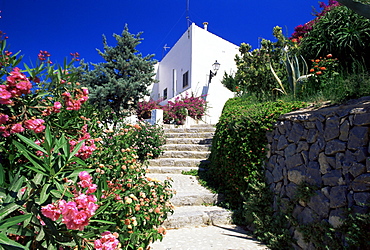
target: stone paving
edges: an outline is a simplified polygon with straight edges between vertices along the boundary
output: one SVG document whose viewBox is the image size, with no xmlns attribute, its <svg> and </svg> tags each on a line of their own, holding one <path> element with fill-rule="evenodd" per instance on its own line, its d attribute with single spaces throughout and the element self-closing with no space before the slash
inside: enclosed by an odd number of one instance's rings
<svg viewBox="0 0 370 250">
<path fill-rule="evenodd" d="M 251 237 L 243 228 L 232 224 L 231 219 L 231 212 L 226 209 L 213 205 L 218 203 L 223 197 L 213 193 L 200 185 L 196 177 L 181 174 L 182 170 L 196 169 L 199 164 L 209 152 L 211 140 L 213 134 L 214 128 L 209 126 L 203 127 L 195 127 L 190 129 L 180 128 L 167 130 L 167 136 L 170 132 L 170 137 L 167 141 L 167 145 L 164 146 L 165 152 L 161 158 L 150 162 L 148 177 L 163 180 L 169 177 L 173 180 L 172 186 L 176 191 L 176 195 L 170 200 L 175 207 L 173 216 L 171 214 L 162 226 L 167 227 L 167 232 L 162 241 L 156 241 L 150 245 L 150 250 L 183 250 L 187 249 L 196 250 L 206 250 L 210 249 L 229 250 L 267 249 L 267 247 Z"/>
<path fill-rule="evenodd" d="M 184 228 L 173 230 L 168 230 L 162 242 L 158 241 L 152 244 L 150 250 L 207 250 L 211 249 L 220 250 L 258 250 L 267 249 L 266 247 L 251 237 L 241 228 L 234 225 L 224 225 L 220 226 L 210 226 L 200 227 Z"/>
</svg>

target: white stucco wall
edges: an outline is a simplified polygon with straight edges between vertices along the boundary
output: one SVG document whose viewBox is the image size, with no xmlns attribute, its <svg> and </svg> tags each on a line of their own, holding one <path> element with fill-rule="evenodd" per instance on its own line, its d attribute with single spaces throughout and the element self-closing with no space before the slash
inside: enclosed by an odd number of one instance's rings
<svg viewBox="0 0 370 250">
<path fill-rule="evenodd" d="M 234 60 L 235 56 L 238 52 L 238 46 L 235 45 L 215 35 L 204 29 L 197 26 L 193 23 L 166 55 L 158 65 L 157 76 L 159 83 L 153 85 L 151 98 L 158 100 L 158 93 L 163 98 L 163 90 L 167 88 L 168 100 L 174 97 L 173 79 L 174 69 L 176 73 L 176 81 L 175 96 L 180 94 L 184 95 L 185 91 L 200 96 L 204 86 L 208 86 L 209 76 L 212 65 L 216 60 L 220 63 L 220 69 L 214 77 L 209 85 L 208 93 L 206 97 L 209 107 L 207 117 L 205 118 L 207 123 L 213 124 L 217 123 L 219 117 L 225 102 L 230 98 L 234 96 L 233 93 L 224 87 L 221 82 L 224 72 L 231 73 L 237 71 Z M 189 86 L 183 89 L 183 74 L 189 70 Z M 162 104 L 167 103 L 165 100 Z"/>
</svg>

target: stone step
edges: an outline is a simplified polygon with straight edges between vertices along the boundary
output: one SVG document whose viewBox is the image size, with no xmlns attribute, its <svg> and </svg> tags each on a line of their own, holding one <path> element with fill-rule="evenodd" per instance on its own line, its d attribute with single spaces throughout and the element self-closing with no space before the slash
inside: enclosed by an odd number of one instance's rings
<svg viewBox="0 0 370 250">
<path fill-rule="evenodd" d="M 148 166 L 155 167 L 162 167 L 160 166 L 167 167 L 198 167 L 202 162 L 206 162 L 207 160 L 206 158 L 202 159 L 180 158 L 169 158 L 161 159 L 163 158 L 160 158 L 156 159 L 152 159 L 148 160 Z"/>
<path fill-rule="evenodd" d="M 214 133 L 212 132 L 206 132 L 202 133 L 165 133 L 166 138 L 197 138 L 208 139 L 213 138 Z"/>
<path fill-rule="evenodd" d="M 202 145 L 196 144 L 167 144 L 162 146 L 162 149 L 166 151 L 202 151 L 200 152 L 206 151 L 210 151 L 211 149 L 211 145 L 209 144 Z"/>
<path fill-rule="evenodd" d="M 163 181 L 169 178 L 173 180 L 172 185 L 172 189 L 176 190 L 176 195 L 170 200 L 174 206 L 197 206 L 207 204 L 218 204 L 223 200 L 223 196 L 218 194 L 213 193 L 199 184 L 198 180 L 195 176 L 179 174 L 162 174 L 148 173 L 147 176 L 151 178 Z"/>
<path fill-rule="evenodd" d="M 212 142 L 212 138 L 176 138 L 166 138 L 166 144 L 187 144 L 204 145 L 210 145 Z"/>
<path fill-rule="evenodd" d="M 180 174 L 184 172 L 189 172 L 187 171 L 202 169 L 198 167 L 160 167 L 150 166 L 147 168 L 148 174 Z"/>
<path fill-rule="evenodd" d="M 199 159 L 207 159 L 210 154 L 210 152 L 208 151 L 201 152 L 197 151 L 164 151 L 164 152 L 160 157 L 160 159 L 178 158 L 182 158 Z"/>
<path fill-rule="evenodd" d="M 196 128 L 172 128 L 164 129 L 164 132 L 167 133 L 196 133 L 213 132 L 213 134 L 216 130 L 215 127 L 200 127 Z"/>
<path fill-rule="evenodd" d="M 185 206 L 183 207 L 175 207 L 173 215 L 171 215 L 164 221 L 163 226 L 169 229 L 175 229 L 187 227 L 194 227 L 210 225 L 228 225 L 232 224 L 231 214 L 232 215 L 231 211 L 215 206 Z"/>
</svg>

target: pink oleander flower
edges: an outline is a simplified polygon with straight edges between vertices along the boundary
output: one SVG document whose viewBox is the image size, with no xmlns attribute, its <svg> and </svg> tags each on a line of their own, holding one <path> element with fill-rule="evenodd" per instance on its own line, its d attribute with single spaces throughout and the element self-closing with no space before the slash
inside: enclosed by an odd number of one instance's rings
<svg viewBox="0 0 370 250">
<path fill-rule="evenodd" d="M 77 183 L 81 187 L 88 187 L 86 194 L 79 192 L 78 194 L 76 190 L 73 191 L 75 197 L 71 201 L 67 202 L 62 200 L 57 204 L 51 204 L 42 207 L 42 213 L 47 217 L 53 220 L 57 220 L 62 215 L 62 222 L 66 225 L 68 229 L 77 230 L 83 230 L 89 223 L 90 218 L 94 215 L 99 206 L 96 204 L 97 200 L 96 196 L 89 194 L 96 191 L 97 185 L 92 183 L 92 178 L 86 171 L 82 171 L 79 175 L 81 181 Z"/>
<path fill-rule="evenodd" d="M 52 112 L 57 113 L 59 113 L 61 108 L 62 108 L 62 106 L 60 102 L 54 102 L 54 104 Z"/>
<path fill-rule="evenodd" d="M 0 124 L 5 124 L 8 120 L 9 122 L 9 116 L 4 114 L 0 114 Z"/>
<path fill-rule="evenodd" d="M 32 119 L 24 122 L 25 129 L 26 128 L 32 130 L 37 133 L 44 131 L 45 127 L 43 124 L 45 121 L 41 119 Z"/>
<path fill-rule="evenodd" d="M 48 205 L 42 207 L 41 210 L 42 214 L 47 217 L 54 221 L 58 220 L 62 212 L 61 213 L 61 209 L 59 205 L 52 204 L 48 204 Z"/>
<path fill-rule="evenodd" d="M 116 233 L 111 234 L 113 233 L 107 231 L 101 234 L 101 238 L 94 241 L 94 245 L 95 249 L 100 250 L 114 250 L 118 249 L 119 245 L 118 236 L 120 236 Z"/>
<path fill-rule="evenodd" d="M 25 130 L 22 126 L 22 124 L 18 123 L 15 124 L 11 127 L 10 132 L 12 134 L 16 133 L 20 133 L 24 131 Z"/>
</svg>

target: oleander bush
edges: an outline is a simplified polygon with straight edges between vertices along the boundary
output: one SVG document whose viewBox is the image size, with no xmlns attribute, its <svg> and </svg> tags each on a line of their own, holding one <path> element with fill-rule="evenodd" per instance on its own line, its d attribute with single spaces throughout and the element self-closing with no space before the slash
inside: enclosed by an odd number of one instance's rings
<svg viewBox="0 0 370 250">
<path fill-rule="evenodd" d="M 144 124 L 123 125 L 121 117 L 115 119 L 112 124 L 121 124 L 109 129 L 103 127 L 113 121 L 103 122 L 98 119 L 99 113 L 87 102 L 89 94 L 88 88 L 81 88 L 74 73 L 70 69 L 78 54 L 73 54 L 74 58 L 62 67 L 52 64 L 48 51 L 40 51 L 35 68 L 24 65 L 25 71 L 16 67 L 22 59 L 6 50 L 6 41 L 1 39 L 0 76 L 0 155 L 0 249 L 145 249 L 150 242 L 161 238 L 166 231 L 160 224 L 173 209 L 169 201 L 172 193 L 170 181 L 153 180 L 145 176 L 146 168 L 140 160 L 158 153 L 157 145 L 163 141 L 159 129 Z M 137 142 L 138 137 L 144 143 L 144 150 Z M 157 137 L 152 139 L 144 137 L 155 133 Z"/>
</svg>

